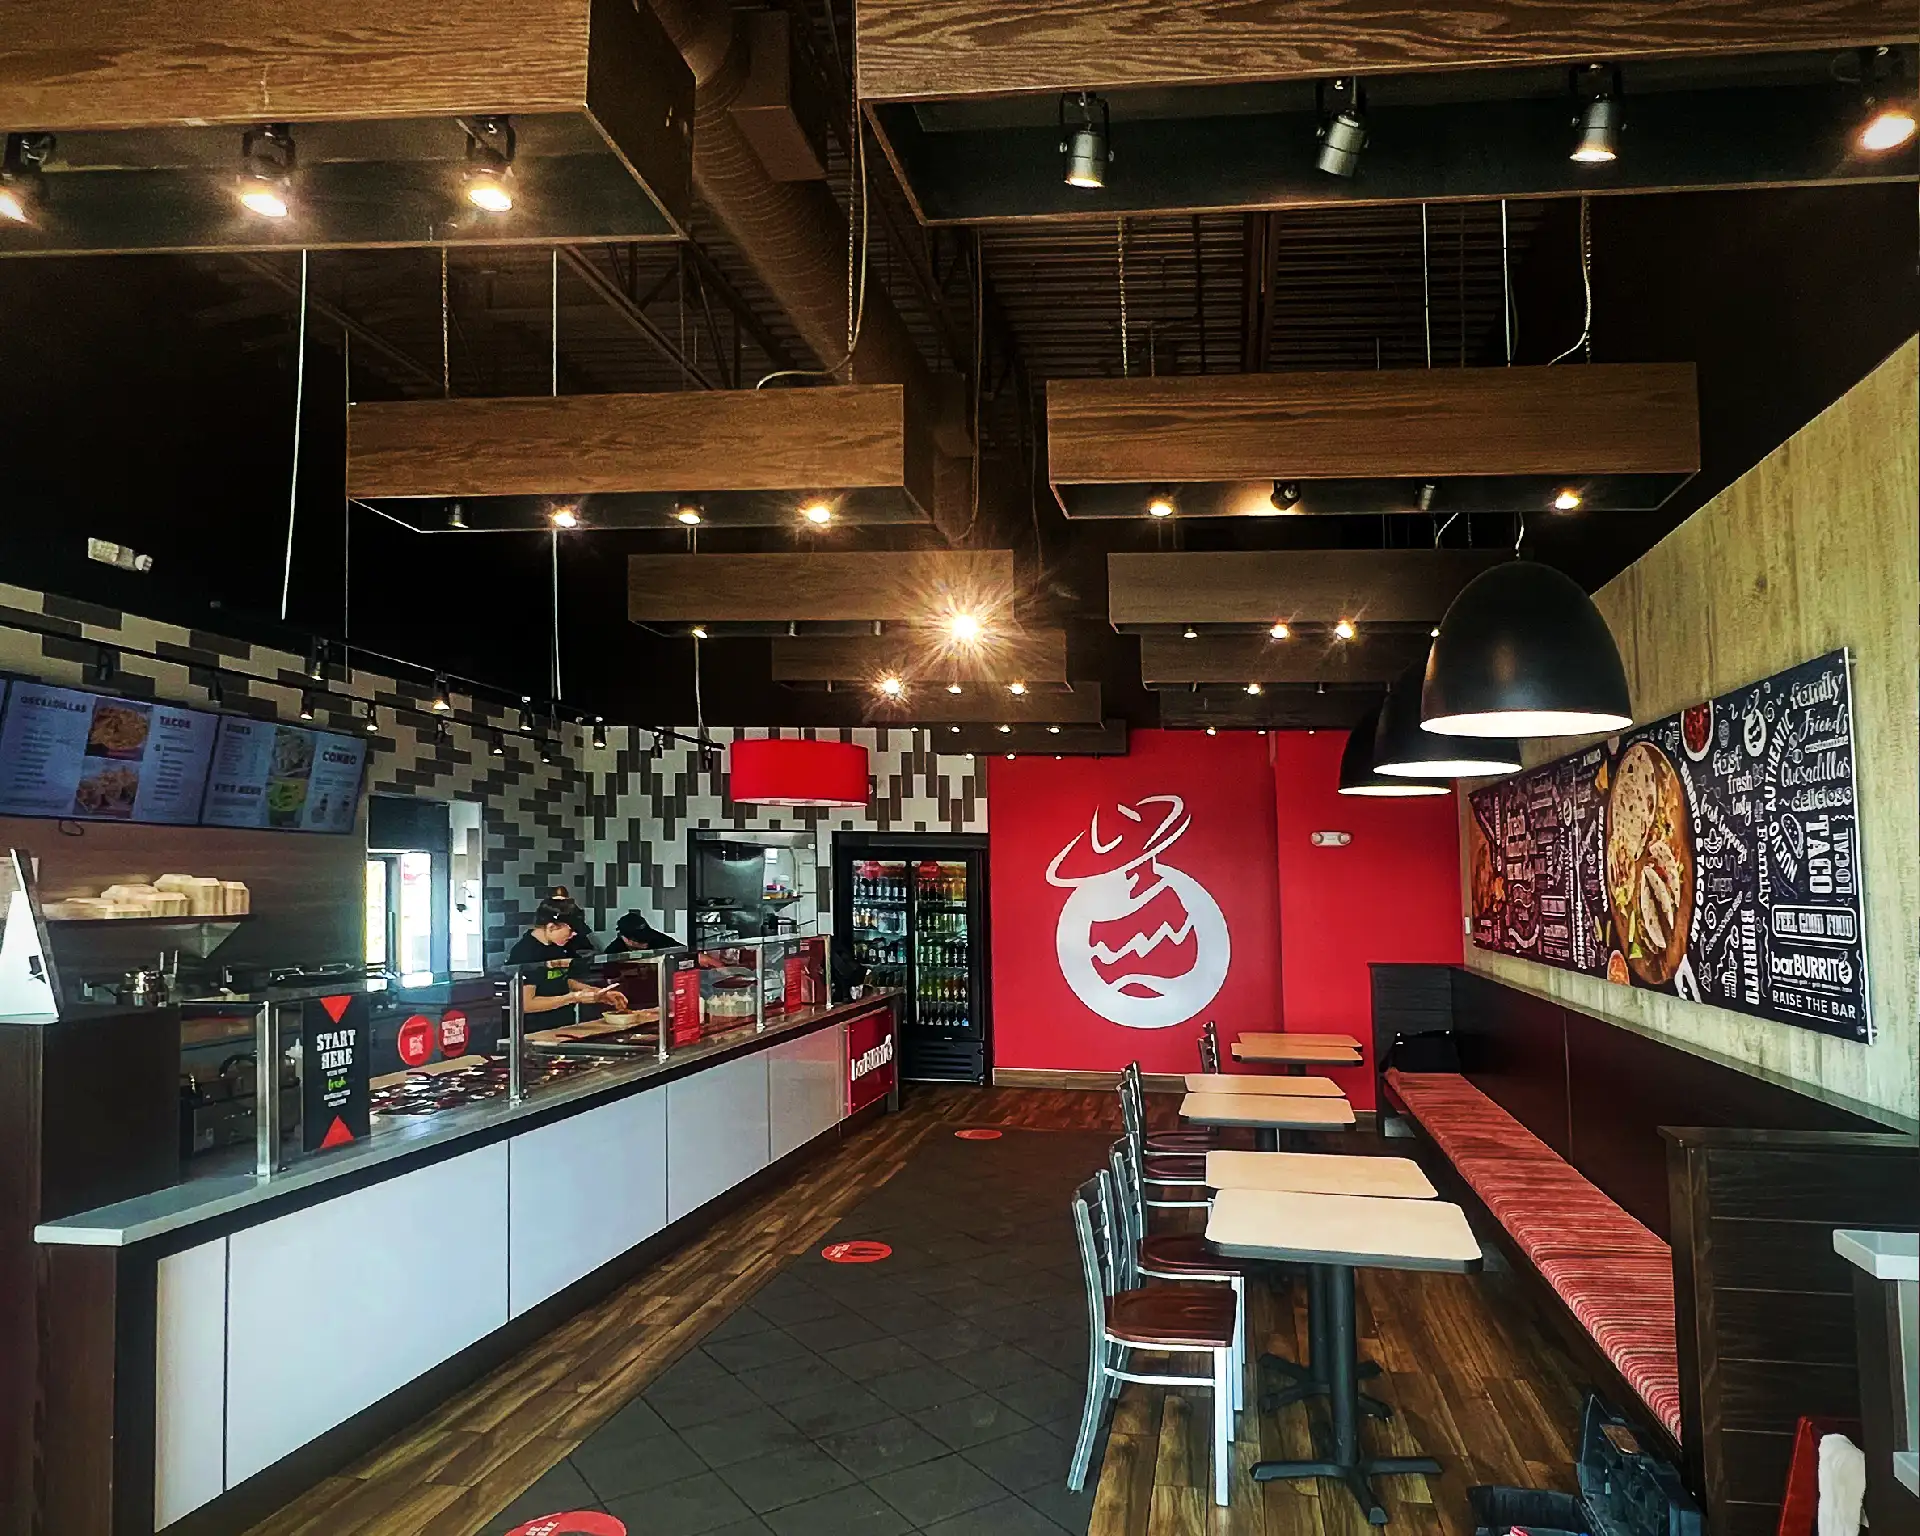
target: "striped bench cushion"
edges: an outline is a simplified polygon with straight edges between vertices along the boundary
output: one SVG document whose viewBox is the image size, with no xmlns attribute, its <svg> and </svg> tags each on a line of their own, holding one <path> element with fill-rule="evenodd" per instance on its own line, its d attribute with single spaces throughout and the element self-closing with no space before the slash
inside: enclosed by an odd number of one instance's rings
<svg viewBox="0 0 1920 1536">
<path fill-rule="evenodd" d="M 1678 1444 L 1681 1434 L 1674 1290 L 1670 1246 L 1593 1185 L 1491 1099 L 1459 1074 L 1409 1074 L 1394 1069 L 1385 1074 L 1389 1086 L 1550 1285 L 1600 1349 Z"/>
</svg>

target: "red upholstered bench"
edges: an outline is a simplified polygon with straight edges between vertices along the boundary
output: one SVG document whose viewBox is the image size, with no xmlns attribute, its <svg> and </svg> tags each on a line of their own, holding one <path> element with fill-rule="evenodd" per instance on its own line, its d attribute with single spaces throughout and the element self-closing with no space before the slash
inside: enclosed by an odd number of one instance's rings
<svg viewBox="0 0 1920 1536">
<path fill-rule="evenodd" d="M 1674 1283 L 1670 1247 L 1553 1152 L 1551 1148 L 1460 1074 L 1386 1072 L 1389 1089 L 1441 1151 L 1677 1445 L 1681 1436 Z"/>
</svg>

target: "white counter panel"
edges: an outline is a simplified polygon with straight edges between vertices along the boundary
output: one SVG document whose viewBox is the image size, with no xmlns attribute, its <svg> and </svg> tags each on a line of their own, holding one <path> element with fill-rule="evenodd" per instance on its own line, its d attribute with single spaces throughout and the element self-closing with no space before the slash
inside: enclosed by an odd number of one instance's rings
<svg viewBox="0 0 1920 1536">
<path fill-rule="evenodd" d="M 162 1529 L 223 1492 L 225 1403 L 221 1386 L 225 1366 L 228 1239 L 223 1238 L 162 1258 L 157 1266 L 155 1418 L 155 1530 Z"/>
<path fill-rule="evenodd" d="M 770 1158 L 775 1161 L 836 1125 L 843 1116 L 845 1097 L 844 1026 L 832 1026 L 775 1046 L 767 1052 L 769 1066 Z"/>
<path fill-rule="evenodd" d="M 656 1088 L 515 1137 L 510 1144 L 510 1295 L 515 1317 L 660 1230 L 666 1224 L 667 1184 L 666 1090 Z"/>
<path fill-rule="evenodd" d="M 764 1168 L 769 1161 L 768 1051 L 759 1051 L 669 1082 L 667 1088 L 668 1218 L 675 1221 Z"/>
<path fill-rule="evenodd" d="M 504 1141 L 235 1233 L 230 1239 L 227 1356 L 227 1484 L 233 1486 L 508 1322 L 508 1150 Z"/>
</svg>

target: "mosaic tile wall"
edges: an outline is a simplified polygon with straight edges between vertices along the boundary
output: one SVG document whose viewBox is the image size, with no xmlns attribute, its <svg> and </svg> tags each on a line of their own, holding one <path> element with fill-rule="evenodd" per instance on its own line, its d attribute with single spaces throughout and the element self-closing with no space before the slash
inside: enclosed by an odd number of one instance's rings
<svg viewBox="0 0 1920 1536">
<path fill-rule="evenodd" d="M 651 733 L 614 731 L 610 764 L 597 753 L 587 764 L 585 804 L 590 872 L 581 901 L 610 922 L 631 909 L 679 938 L 687 938 L 689 830 L 811 830 L 816 837 L 813 900 L 797 902 L 787 913 L 803 924 L 831 911 L 830 886 L 833 833 L 837 831 L 934 832 L 986 832 L 986 763 L 929 751 L 927 732 L 894 728 L 783 730 L 775 734 L 796 738 L 854 741 L 871 749 L 875 797 L 870 811 L 740 806 L 728 799 L 720 766 L 702 768 L 696 748 L 681 742 L 654 747 Z M 765 736 L 765 730 L 712 729 L 709 737 L 723 745 L 741 736 Z"/>
<path fill-rule="evenodd" d="M 570 884 L 583 903 L 589 856 L 582 812 L 587 776 L 578 766 L 584 758 L 612 758 L 587 748 L 583 733 L 569 727 L 554 765 L 542 765 L 527 740 L 507 736 L 505 756 L 491 757 L 489 727 L 512 725 L 515 713 L 489 701 L 455 693 L 445 742 L 437 739 L 437 721 L 418 713 L 430 702 L 427 689 L 356 665 L 344 682 L 334 667 L 315 725 L 360 733 L 359 711 L 370 701 L 380 712 L 369 788 L 374 792 L 480 802 L 484 848 L 483 895 L 487 962 L 499 964 L 537 901 L 556 883 Z M 306 686 L 302 656 L 0 583 L 0 670 L 56 683 L 293 721 Z M 104 644 L 118 649 L 118 674 L 108 683 L 88 678 Z"/>
</svg>

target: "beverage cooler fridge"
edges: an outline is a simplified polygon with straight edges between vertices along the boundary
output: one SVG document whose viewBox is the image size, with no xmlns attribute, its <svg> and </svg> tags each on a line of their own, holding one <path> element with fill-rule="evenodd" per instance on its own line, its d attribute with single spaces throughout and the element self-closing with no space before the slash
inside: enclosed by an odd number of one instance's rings
<svg viewBox="0 0 1920 1536">
<path fill-rule="evenodd" d="M 978 834 L 885 834 L 837 833 L 834 844 L 833 903 L 835 932 L 849 937 L 855 959 L 876 985 L 900 987 L 905 993 L 901 1032 L 901 1076 L 907 1080 L 985 1083 L 990 1066 L 989 959 L 986 896 L 986 837 Z"/>
</svg>

